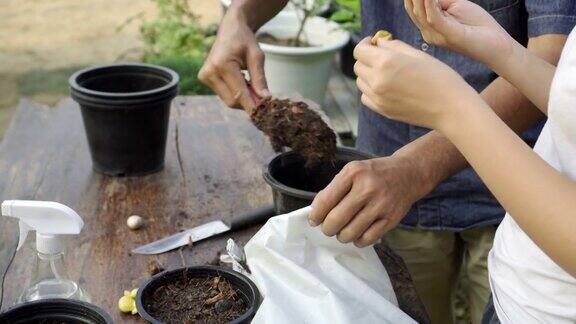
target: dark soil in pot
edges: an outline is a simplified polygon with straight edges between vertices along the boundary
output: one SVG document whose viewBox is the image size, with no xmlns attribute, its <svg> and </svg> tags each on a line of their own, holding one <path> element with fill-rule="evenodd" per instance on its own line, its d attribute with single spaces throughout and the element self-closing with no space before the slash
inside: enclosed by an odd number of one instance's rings
<svg viewBox="0 0 576 324">
<path fill-rule="evenodd" d="M 257 36 L 259 42 L 267 44 L 280 46 L 291 47 L 310 47 L 315 46 L 310 44 L 306 41 L 301 39 L 298 43 L 295 38 L 278 38 L 268 33 L 262 33 Z"/>
<path fill-rule="evenodd" d="M 142 317 L 153 323 L 249 323 L 256 312 L 260 298 L 256 286 L 246 277 L 229 269 L 209 266 L 184 268 L 160 273 L 152 278 L 139 289 L 137 300 L 137 307 Z"/>
<path fill-rule="evenodd" d="M 276 213 L 280 215 L 310 205 L 318 192 L 326 187 L 332 180 L 342 169 L 346 164 L 352 161 L 373 158 L 370 154 L 363 153 L 351 148 L 342 147 L 338 147 L 334 162 L 326 162 L 318 165 L 312 168 L 307 168 L 305 160 L 298 154 L 292 151 L 278 154 L 269 161 L 264 167 L 263 175 L 266 182 L 271 186 L 272 190 Z"/>
<path fill-rule="evenodd" d="M 109 315 L 101 309 L 91 304 L 75 300 L 63 299 L 46 299 L 17 305 L 0 314 L 0 323 L 21 324 L 49 324 L 56 323 L 60 324 L 64 323 L 69 324 L 112 324 L 113 322 Z"/>
<path fill-rule="evenodd" d="M 173 70 L 158 66 L 138 63 L 127 63 L 92 67 L 76 72 L 70 79 L 71 95 L 80 105 L 88 142 L 95 171 L 114 176 L 138 176 L 159 171 L 163 168 L 171 101 L 177 94 L 179 77 Z"/>
<path fill-rule="evenodd" d="M 319 114 L 314 111 L 304 102 L 295 102 L 288 99 L 265 98 L 260 103 L 250 114 L 251 120 L 255 126 L 268 136 L 275 151 L 279 152 L 284 147 L 288 147 L 299 154 L 305 159 L 306 167 L 311 168 L 315 167 L 323 163 L 331 163 L 335 161 L 336 147 L 336 136 L 334 132 L 322 119 Z"/>
</svg>

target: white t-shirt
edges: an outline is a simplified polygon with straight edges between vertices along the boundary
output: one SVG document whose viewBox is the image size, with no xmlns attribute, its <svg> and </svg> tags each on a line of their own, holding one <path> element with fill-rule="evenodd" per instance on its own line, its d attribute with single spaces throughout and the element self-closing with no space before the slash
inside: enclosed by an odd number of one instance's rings
<svg viewBox="0 0 576 324">
<path fill-rule="evenodd" d="M 561 268 L 540 249 L 523 231 L 516 223 L 511 215 L 507 214 L 498 229 L 488 260 L 489 274 L 495 307 L 498 317 L 502 323 L 576 323 L 576 279 Z M 576 28 L 569 37 L 559 63 L 551 88 L 548 110 L 548 120 L 533 150 L 556 169 L 572 180 L 576 181 Z M 553 188 L 548 194 L 553 195 Z M 572 215 L 576 217 L 576 209 Z"/>
</svg>

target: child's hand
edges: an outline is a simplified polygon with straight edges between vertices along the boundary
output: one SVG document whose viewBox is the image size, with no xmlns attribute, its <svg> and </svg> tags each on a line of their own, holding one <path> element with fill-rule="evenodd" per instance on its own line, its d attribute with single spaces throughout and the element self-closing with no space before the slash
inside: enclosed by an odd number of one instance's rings
<svg viewBox="0 0 576 324">
<path fill-rule="evenodd" d="M 506 59 L 512 52 L 514 41 L 492 16 L 477 4 L 466 0 L 404 0 L 407 13 L 420 30 L 426 42 L 462 53 L 493 67 Z"/>
<path fill-rule="evenodd" d="M 430 128 L 440 129 L 444 123 L 457 120 L 459 112 L 465 109 L 471 98 L 478 97 L 477 93 L 452 69 L 440 61 L 398 40 L 388 41 L 382 39 L 378 40 L 378 46 L 372 46 L 368 38 L 362 41 L 355 49 L 357 84 L 362 94 L 361 101 L 371 109 L 389 118 Z"/>
</svg>

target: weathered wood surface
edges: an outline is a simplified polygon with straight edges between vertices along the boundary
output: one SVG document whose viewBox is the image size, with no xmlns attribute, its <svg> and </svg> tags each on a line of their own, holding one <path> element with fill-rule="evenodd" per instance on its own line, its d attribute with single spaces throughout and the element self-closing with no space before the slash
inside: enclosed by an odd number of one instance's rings
<svg viewBox="0 0 576 324">
<path fill-rule="evenodd" d="M 129 251 L 137 246 L 214 219 L 225 218 L 271 203 L 271 193 L 261 177 L 262 165 L 273 153 L 267 141 L 249 122 L 243 112 L 226 108 L 214 97 L 179 97 L 174 101 L 171 117 L 165 169 L 157 174 L 136 178 L 112 178 L 93 173 L 78 106 L 68 98 L 54 108 L 40 106 L 28 101 L 22 101 L 15 118 L 0 147 L 0 199 L 28 199 L 57 201 L 73 207 L 83 218 L 86 226 L 80 235 L 69 239 L 66 257 L 70 276 L 81 284 L 92 297 L 92 302 L 108 311 L 117 323 L 139 322 L 138 317 L 119 314 L 116 304 L 123 291 L 136 287 L 148 276 L 147 269 L 148 262 L 155 259 L 168 267 L 205 264 L 216 258 L 225 245 L 225 240 L 230 237 L 244 245 L 258 228 L 253 228 L 208 240 L 183 249 L 157 256 L 130 255 Z M 5 277 L 3 310 L 14 303 L 31 276 L 34 234 L 19 252 Z M 0 270 L 6 267 L 11 251 L 7 251 L 6 246 L 15 246 L 18 234 L 16 222 L 2 219 L 0 223 L 0 233 L 4 247 L 0 246 Z M 408 279 L 404 276 L 397 292 L 402 308 L 410 314 L 417 314 L 422 308 L 421 303 L 402 297 L 414 295 L 414 290 Z M 126 218 L 133 213 L 143 216 L 148 223 L 140 231 L 130 231 L 126 225 Z M 404 271 L 396 259 L 384 258 L 389 263 L 384 265 L 394 273 Z"/>
</svg>

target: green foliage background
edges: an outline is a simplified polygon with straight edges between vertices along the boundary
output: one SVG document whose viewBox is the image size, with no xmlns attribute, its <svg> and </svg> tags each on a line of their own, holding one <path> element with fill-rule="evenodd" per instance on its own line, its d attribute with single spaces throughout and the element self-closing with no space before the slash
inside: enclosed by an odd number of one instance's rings
<svg viewBox="0 0 576 324">
<path fill-rule="evenodd" d="M 197 75 L 214 41 L 218 26 L 205 27 L 200 24 L 197 16 L 193 13 L 186 0 L 155 0 L 158 10 L 156 18 L 151 21 L 144 21 L 141 27 L 141 32 L 145 45 L 144 52 L 142 58 L 144 62 L 165 66 L 174 70 L 180 75 L 180 93 L 184 95 L 212 94 L 212 91 L 197 79 Z"/>
<path fill-rule="evenodd" d="M 360 32 L 361 28 L 361 7 L 360 0 L 335 0 L 337 10 L 330 16 L 330 19 L 338 23 L 345 29 L 351 32 Z"/>
</svg>

